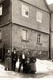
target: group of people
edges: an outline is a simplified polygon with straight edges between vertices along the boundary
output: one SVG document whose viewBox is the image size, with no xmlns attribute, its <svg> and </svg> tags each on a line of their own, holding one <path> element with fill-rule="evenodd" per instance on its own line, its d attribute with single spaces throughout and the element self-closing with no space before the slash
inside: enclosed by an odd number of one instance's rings
<svg viewBox="0 0 53 80">
<path fill-rule="evenodd" d="M 9 70 L 12 71 L 10 70 L 15 71 L 17 58 L 17 53 L 15 48 L 14 48 L 12 53 L 10 50 L 11 49 L 7 49 L 6 53 L 5 54 L 5 70 Z"/>
<path fill-rule="evenodd" d="M 16 65 L 17 61 L 19 64 L 19 68 L 17 69 L 19 73 L 21 70 L 22 65 L 23 67 L 23 72 L 26 73 L 30 73 L 28 72 L 35 73 L 36 71 L 36 66 L 35 61 L 36 63 L 36 58 L 33 54 L 31 57 L 29 52 L 25 53 L 23 52 L 25 51 L 22 51 L 18 54 L 15 48 L 14 47 L 12 54 L 9 49 L 7 51 L 5 55 L 5 70 L 8 70 L 12 71 L 10 70 L 15 71 L 16 69 Z"/>
</svg>

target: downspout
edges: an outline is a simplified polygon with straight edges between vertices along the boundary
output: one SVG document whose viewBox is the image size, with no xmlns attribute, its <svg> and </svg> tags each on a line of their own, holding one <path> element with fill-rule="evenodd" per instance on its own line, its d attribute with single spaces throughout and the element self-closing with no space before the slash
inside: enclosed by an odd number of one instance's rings
<svg viewBox="0 0 53 80">
<path fill-rule="evenodd" d="M 49 23 L 50 21 L 49 28 L 50 33 L 49 36 L 49 59 L 51 59 L 51 13 L 53 12 L 50 12 L 50 18 Z"/>
<path fill-rule="evenodd" d="M 47 0 L 44 0 L 47 7 L 49 11 L 50 18 L 49 21 L 49 59 L 51 59 L 51 14 L 52 12 L 49 7 L 46 1 Z"/>
</svg>

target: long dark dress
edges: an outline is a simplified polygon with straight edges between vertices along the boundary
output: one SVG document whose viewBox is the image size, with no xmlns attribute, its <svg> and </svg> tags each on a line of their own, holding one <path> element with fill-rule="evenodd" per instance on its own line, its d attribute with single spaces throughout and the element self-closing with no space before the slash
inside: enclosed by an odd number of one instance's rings
<svg viewBox="0 0 53 80">
<path fill-rule="evenodd" d="M 31 72 L 35 73 L 36 71 L 36 58 L 35 57 L 31 57 Z"/>
<path fill-rule="evenodd" d="M 11 53 L 6 53 L 5 56 L 5 70 L 11 70 Z"/>
</svg>

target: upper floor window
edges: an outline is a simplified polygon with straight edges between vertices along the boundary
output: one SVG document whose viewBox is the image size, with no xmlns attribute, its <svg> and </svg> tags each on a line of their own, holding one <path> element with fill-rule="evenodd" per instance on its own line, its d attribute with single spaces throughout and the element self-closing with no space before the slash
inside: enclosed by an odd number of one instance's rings
<svg viewBox="0 0 53 80">
<path fill-rule="evenodd" d="M 2 5 L 0 5 L 0 17 L 2 14 Z"/>
<path fill-rule="evenodd" d="M 22 16 L 29 18 L 29 7 L 25 5 L 22 5 Z"/>
<path fill-rule="evenodd" d="M 36 21 L 42 23 L 42 13 L 38 11 L 36 13 Z"/>
</svg>

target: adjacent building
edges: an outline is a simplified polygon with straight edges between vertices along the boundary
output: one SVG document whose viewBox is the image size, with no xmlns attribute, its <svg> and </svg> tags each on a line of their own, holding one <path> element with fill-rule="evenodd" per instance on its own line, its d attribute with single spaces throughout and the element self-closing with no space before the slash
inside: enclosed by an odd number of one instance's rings
<svg viewBox="0 0 53 80">
<path fill-rule="evenodd" d="M 53 60 L 53 4 L 51 4 L 49 5 L 50 11 L 50 52 L 51 54 L 50 55 Z"/>
<path fill-rule="evenodd" d="M 49 48 L 50 43 L 49 45 L 50 37 L 50 14 L 45 2 L 45 0 L 33 0 L 35 1 L 31 0 L 2 0 L 2 3 L 1 0 L 0 1 L 0 49 L 1 49 L 0 51 L 3 53 L 4 53 L 3 50 L 3 48 L 8 49 L 6 48 L 10 48 L 12 51 L 14 47 L 18 50 L 21 49 L 31 49 L 35 50 L 35 54 L 36 54 L 38 58 L 47 59 L 48 59 L 50 55 L 49 50 L 50 46 Z M 0 56 L 1 54 L 2 56 L 3 58 L 3 54 L 2 54 L 0 52 Z"/>
</svg>

